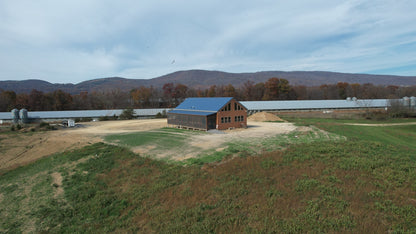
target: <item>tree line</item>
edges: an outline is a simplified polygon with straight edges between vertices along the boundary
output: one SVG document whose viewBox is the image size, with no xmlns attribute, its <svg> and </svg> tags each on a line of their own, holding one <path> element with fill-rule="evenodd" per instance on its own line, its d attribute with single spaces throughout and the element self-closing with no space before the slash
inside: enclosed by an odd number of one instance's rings
<svg viewBox="0 0 416 234">
<path fill-rule="evenodd" d="M 299 85 L 292 86 L 286 79 L 276 78 L 271 78 L 265 82 L 255 83 L 249 80 L 240 87 L 235 87 L 231 84 L 227 85 L 213 85 L 205 89 L 199 89 L 191 88 L 183 84 L 165 83 L 162 88 L 158 88 L 141 86 L 133 89 L 128 92 L 117 89 L 106 91 L 82 92 L 78 94 L 72 94 L 59 90 L 47 93 L 42 92 L 34 89 L 29 93 L 16 94 L 15 92 L 6 90 L 0 90 L 0 112 L 10 111 L 14 108 L 20 109 L 25 108 L 31 111 L 47 111 L 80 110 L 115 109 L 138 108 L 166 108 L 175 107 L 187 97 L 233 97 L 241 101 L 297 100 L 345 99 L 348 97 L 356 97 L 360 99 L 390 99 L 401 98 L 405 96 L 416 96 L 416 85 L 404 87 L 391 85 L 387 86 L 368 84 L 351 84 L 344 82 L 340 82 L 336 84 L 327 84 L 311 87 Z"/>
</svg>

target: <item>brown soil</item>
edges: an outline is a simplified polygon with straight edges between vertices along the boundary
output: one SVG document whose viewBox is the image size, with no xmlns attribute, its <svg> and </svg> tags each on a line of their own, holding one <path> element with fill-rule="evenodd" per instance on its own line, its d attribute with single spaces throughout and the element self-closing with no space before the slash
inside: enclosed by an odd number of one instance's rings
<svg viewBox="0 0 416 234">
<path fill-rule="evenodd" d="M 51 174 L 52 178 L 53 178 L 53 182 L 52 186 L 56 187 L 55 188 L 55 192 L 54 197 L 56 198 L 63 194 L 64 192 L 63 188 L 62 187 L 62 183 L 63 179 L 62 175 L 58 172 L 55 172 Z"/>
<path fill-rule="evenodd" d="M 103 141 L 102 137 L 108 134 L 112 134 L 128 132 L 145 131 L 161 128 L 166 126 L 166 119 L 153 119 L 151 120 L 138 120 L 116 121 L 95 122 L 81 123 L 82 127 L 42 132 L 13 134 L 1 136 L 0 149 L 0 171 L 11 169 L 30 163 L 40 158 L 60 152 L 70 150 L 81 148 L 87 145 Z"/>
<path fill-rule="evenodd" d="M 40 158 L 60 152 L 84 147 L 84 146 L 98 142 L 102 142 L 105 135 L 123 133 L 154 130 L 167 126 L 166 119 L 148 119 L 146 120 L 110 121 L 100 122 L 95 122 L 81 123 L 81 127 L 46 132 L 24 133 L 5 135 L 2 136 L 0 151 L 0 171 L 11 169 L 34 161 Z M 256 122 L 248 121 L 248 129 L 237 129 L 220 132 L 222 134 L 203 134 L 194 136 L 188 145 L 194 149 L 184 149 L 178 154 L 178 152 L 161 152 L 157 157 L 168 157 L 178 160 L 196 156 L 200 150 L 215 149 L 219 151 L 223 150 L 224 143 L 231 141 L 252 138 L 259 138 L 288 133 L 298 128 L 290 123 L 260 122 Z M 144 154 L 154 149 L 154 145 L 134 148 L 133 151 Z M 59 186 L 59 179 L 53 183 Z M 278 117 L 275 116 L 272 121 L 277 121 Z M 173 158 L 172 155 L 177 155 Z"/>
<path fill-rule="evenodd" d="M 248 117 L 248 120 L 251 121 L 261 122 L 270 121 L 274 121 L 287 122 L 275 115 L 267 112 L 258 112 Z"/>
</svg>

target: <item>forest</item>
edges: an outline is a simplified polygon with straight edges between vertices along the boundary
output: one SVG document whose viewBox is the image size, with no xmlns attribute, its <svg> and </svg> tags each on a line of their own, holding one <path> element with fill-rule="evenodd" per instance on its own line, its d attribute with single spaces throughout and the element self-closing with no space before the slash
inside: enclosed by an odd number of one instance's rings
<svg viewBox="0 0 416 234">
<path fill-rule="evenodd" d="M 231 84 L 227 85 L 213 85 L 206 89 L 197 89 L 181 84 L 167 83 L 161 88 L 148 87 L 142 86 L 134 88 L 127 92 L 116 89 L 96 92 L 82 92 L 78 94 L 71 94 L 60 90 L 56 90 L 52 92 L 46 93 L 34 89 L 29 93 L 25 93 L 17 94 L 13 91 L 5 90 L 0 90 L 0 112 L 8 112 L 15 108 L 20 109 L 25 108 L 30 111 L 47 111 L 80 110 L 115 109 L 136 108 L 164 108 L 175 107 L 187 97 L 233 97 L 240 101 L 297 100 L 308 100 L 345 99 L 348 97 L 356 97 L 359 99 L 392 99 L 401 98 L 405 96 L 416 96 L 416 85 L 412 86 L 397 86 L 393 85 L 385 86 L 380 85 L 339 82 L 336 84 L 325 84 L 318 86 L 293 86 L 285 79 L 277 78 L 273 77 L 264 82 L 255 83 L 250 81 L 246 82 L 240 87 L 235 87 Z"/>
</svg>

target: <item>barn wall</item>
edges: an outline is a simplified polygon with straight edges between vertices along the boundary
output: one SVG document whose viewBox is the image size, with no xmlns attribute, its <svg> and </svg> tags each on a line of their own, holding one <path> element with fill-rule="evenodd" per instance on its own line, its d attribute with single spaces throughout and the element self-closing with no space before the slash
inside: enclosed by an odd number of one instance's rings
<svg viewBox="0 0 416 234">
<path fill-rule="evenodd" d="M 247 110 L 240 104 L 235 100 L 233 99 L 221 110 L 217 113 L 217 129 L 222 130 L 224 130 L 230 128 L 237 128 L 246 127 L 247 125 Z M 240 111 L 238 106 L 236 110 L 236 104 L 240 107 Z"/>
<path fill-rule="evenodd" d="M 207 129 L 207 125 L 206 116 L 189 115 L 172 113 L 168 113 L 168 124 L 170 125 L 174 125 L 191 128 L 203 129 Z"/>
</svg>

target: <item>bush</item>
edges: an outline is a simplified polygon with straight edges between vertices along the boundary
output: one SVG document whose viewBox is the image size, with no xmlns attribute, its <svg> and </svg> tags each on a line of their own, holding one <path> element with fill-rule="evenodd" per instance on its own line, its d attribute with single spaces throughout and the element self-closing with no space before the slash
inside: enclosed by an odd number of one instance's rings
<svg viewBox="0 0 416 234">
<path fill-rule="evenodd" d="M 99 119 L 99 121 L 109 121 L 110 119 L 110 117 L 108 116 L 100 116 Z"/>
<path fill-rule="evenodd" d="M 120 116 L 119 115 L 120 119 L 124 120 L 131 119 L 135 118 L 134 117 L 135 113 L 133 109 L 129 108 L 130 109 L 124 109 Z"/>
<path fill-rule="evenodd" d="M 39 125 L 40 128 L 46 127 L 50 126 L 50 124 L 45 122 L 40 122 Z"/>
<path fill-rule="evenodd" d="M 92 118 L 88 117 L 84 117 L 80 118 L 75 118 L 74 121 L 77 122 L 91 122 L 92 120 Z"/>
<path fill-rule="evenodd" d="M 167 116 L 165 109 L 164 111 L 161 112 L 163 113 L 159 112 L 157 113 L 155 117 L 156 118 L 166 118 Z"/>
</svg>

